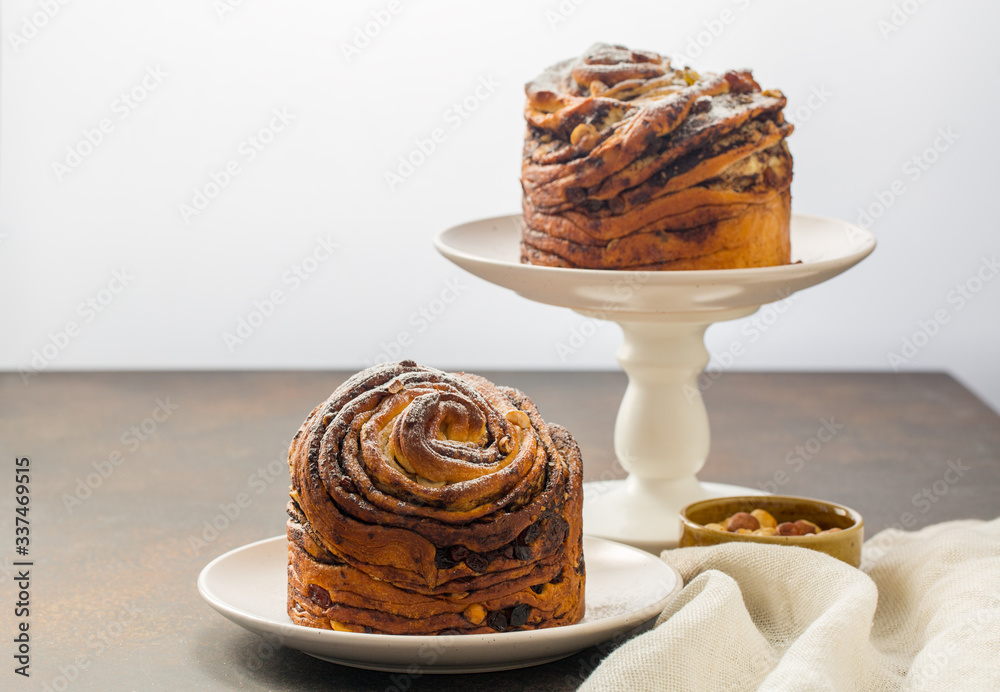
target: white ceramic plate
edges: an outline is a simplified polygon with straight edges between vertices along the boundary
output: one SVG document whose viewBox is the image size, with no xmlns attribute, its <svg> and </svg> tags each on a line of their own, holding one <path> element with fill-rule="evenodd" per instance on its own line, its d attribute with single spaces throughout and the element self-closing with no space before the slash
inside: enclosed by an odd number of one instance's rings
<svg viewBox="0 0 1000 692">
<path fill-rule="evenodd" d="M 197 586 L 204 599 L 218 612 L 242 627 L 265 637 L 270 643 L 298 649 L 318 658 L 343 665 L 384 671 L 432 673 L 463 673 L 505 670 L 536 665 L 560 659 L 582 649 L 615 638 L 656 617 L 684 585 L 676 571 L 651 554 L 604 539 L 584 537 L 584 551 L 587 570 L 585 619 L 579 624 L 542 630 L 476 635 L 422 636 L 367 634 L 315 629 L 293 624 L 286 614 L 286 537 L 280 536 L 244 546 L 214 559 L 200 573 Z"/>
<path fill-rule="evenodd" d="M 669 271 L 621 271 L 573 269 L 520 264 L 521 215 L 500 216 L 466 223 L 443 231 L 435 239 L 436 248 L 448 259 L 476 276 L 514 291 L 530 300 L 585 311 L 613 314 L 620 312 L 655 313 L 729 309 L 770 303 L 836 276 L 859 262 L 874 250 L 876 242 L 871 233 L 844 221 L 794 213 L 790 230 L 793 265 L 740 269 Z"/>
</svg>

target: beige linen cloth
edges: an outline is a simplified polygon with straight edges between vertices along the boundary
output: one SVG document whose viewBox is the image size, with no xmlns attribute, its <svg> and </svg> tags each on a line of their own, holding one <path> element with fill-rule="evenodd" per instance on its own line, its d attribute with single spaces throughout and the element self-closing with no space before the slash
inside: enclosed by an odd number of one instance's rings
<svg viewBox="0 0 1000 692">
<path fill-rule="evenodd" d="M 609 655 L 580 688 L 587 691 L 626 690 L 1000 690 L 1000 520 L 946 522 L 915 532 L 886 530 L 865 543 L 860 571 L 828 556 L 805 548 L 731 543 L 709 548 L 687 548 L 664 552 L 661 558 L 678 569 L 687 584 L 650 631 L 631 639 Z"/>
</svg>

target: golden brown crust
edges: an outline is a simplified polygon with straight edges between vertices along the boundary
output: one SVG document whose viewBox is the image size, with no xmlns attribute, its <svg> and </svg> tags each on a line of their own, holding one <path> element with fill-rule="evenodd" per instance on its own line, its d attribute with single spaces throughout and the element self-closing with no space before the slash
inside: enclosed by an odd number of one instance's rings
<svg viewBox="0 0 1000 692">
<path fill-rule="evenodd" d="M 309 416 L 294 439 L 288 455 L 292 486 L 289 514 L 288 612 L 293 621 L 307 626 L 399 634 L 467 633 L 541 628 L 577 622 L 583 616 L 582 467 L 578 448 L 564 429 L 546 425 L 527 396 L 473 375 L 446 373 L 407 362 L 377 366 L 353 376 Z"/>
<path fill-rule="evenodd" d="M 735 216 L 709 222 L 681 232 L 655 233 L 637 233 L 603 245 L 585 245 L 525 229 L 521 255 L 535 264 L 579 268 L 597 268 L 639 270 L 679 270 L 745 268 L 783 264 L 790 253 L 789 236 L 789 216 L 790 196 L 787 190 L 763 203 L 743 206 L 733 205 Z"/>
<path fill-rule="evenodd" d="M 688 68 L 674 69 L 667 57 L 596 43 L 582 57 L 557 64 L 526 86 L 526 133 L 522 168 L 523 212 L 522 262 L 554 266 L 619 269 L 684 269 L 765 266 L 790 262 L 790 245 L 787 237 L 792 160 L 784 140 L 794 129 L 783 118 L 784 96 L 778 91 L 763 92 L 747 70 L 700 76 Z"/>
</svg>

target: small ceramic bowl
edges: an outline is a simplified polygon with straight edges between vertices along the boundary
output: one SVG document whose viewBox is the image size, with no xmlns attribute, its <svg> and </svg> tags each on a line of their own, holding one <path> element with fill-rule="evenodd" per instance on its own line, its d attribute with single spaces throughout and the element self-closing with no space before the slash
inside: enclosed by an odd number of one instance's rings
<svg viewBox="0 0 1000 692">
<path fill-rule="evenodd" d="M 860 566 L 863 537 L 863 520 L 858 512 L 844 506 L 820 500 L 800 497 L 764 495 L 713 498 L 689 504 L 680 511 L 682 532 L 679 547 L 708 546 L 729 542 L 744 542 L 805 547 L 828 554 L 855 567 Z M 815 523 L 822 529 L 839 528 L 838 532 L 800 536 L 771 536 L 735 533 L 722 530 L 705 528 L 706 524 L 721 522 L 738 512 L 749 512 L 759 508 L 768 512 L 780 523 L 802 519 Z"/>
</svg>

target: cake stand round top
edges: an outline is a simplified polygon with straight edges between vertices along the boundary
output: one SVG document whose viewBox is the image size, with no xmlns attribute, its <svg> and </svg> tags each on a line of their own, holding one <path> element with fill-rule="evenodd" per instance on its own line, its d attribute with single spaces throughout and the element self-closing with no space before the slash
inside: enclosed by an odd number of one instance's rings
<svg viewBox="0 0 1000 692">
<path fill-rule="evenodd" d="M 794 292 L 828 280 L 858 263 L 875 249 L 875 238 L 868 231 L 843 221 L 794 213 L 791 222 L 792 264 L 778 266 L 738 269 L 670 271 L 595 270 L 538 266 L 520 263 L 521 215 L 511 215 L 489 218 L 458 225 L 439 233 L 435 240 L 436 248 L 448 259 L 478 277 L 512 290 L 533 301 L 589 312 L 628 313 L 683 313 L 728 310 L 774 302 Z"/>
</svg>

